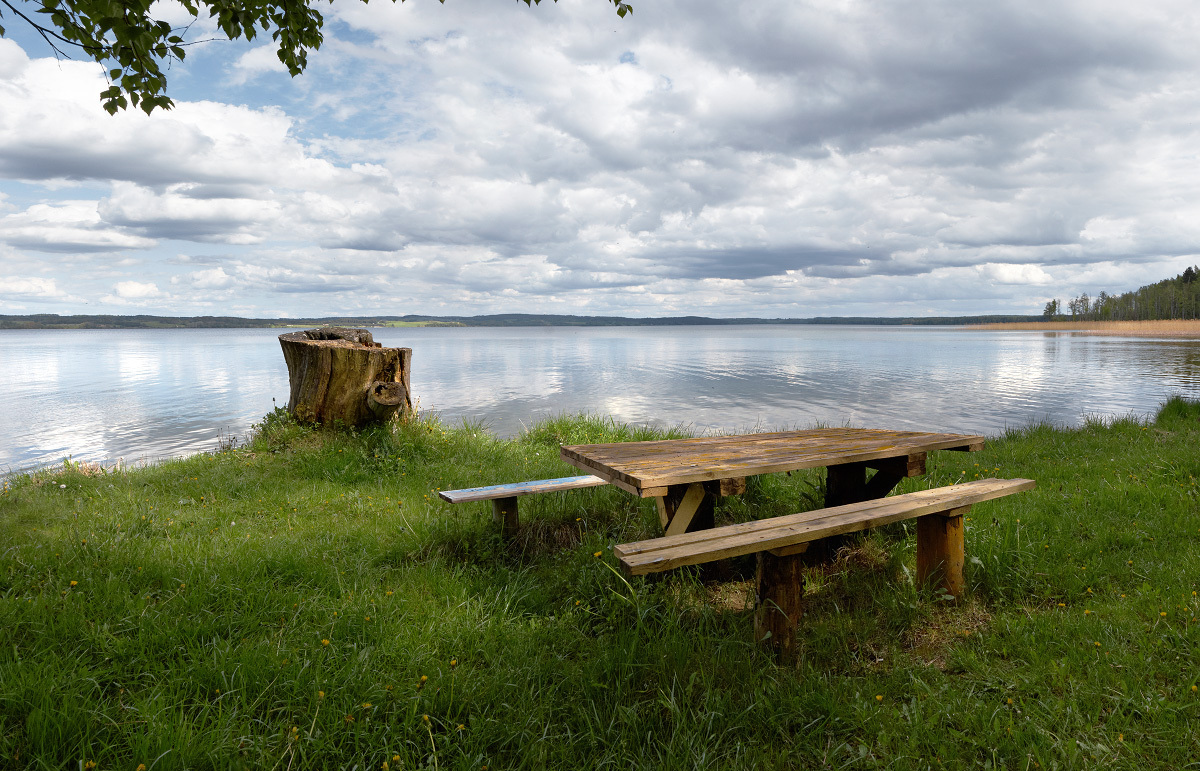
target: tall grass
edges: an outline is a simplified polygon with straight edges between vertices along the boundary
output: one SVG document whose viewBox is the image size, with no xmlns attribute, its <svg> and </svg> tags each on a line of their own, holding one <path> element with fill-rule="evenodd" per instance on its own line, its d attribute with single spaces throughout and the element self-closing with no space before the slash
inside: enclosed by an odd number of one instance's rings
<svg viewBox="0 0 1200 771">
<path fill-rule="evenodd" d="M 1177 398 L 1153 420 L 1094 421 L 1077 430 L 1035 425 L 992 439 L 981 454 L 934 453 L 926 476 L 904 482 L 906 491 L 982 476 L 1034 477 L 1038 490 L 975 507 L 967 528 L 969 597 L 952 604 L 913 585 L 913 527 L 896 524 L 858 537 L 830 564 L 810 569 L 800 665 L 782 669 L 756 648 L 751 633 L 752 561 L 731 562 L 718 580 L 694 570 L 628 581 L 615 570 L 610 546 L 658 532 L 653 506 L 609 487 L 522 499 L 522 529 L 510 543 L 498 539 L 486 503 L 452 507 L 437 500 L 436 490 L 566 475 L 558 445 L 683 434 L 634 428 L 593 416 L 554 418 L 514 440 L 498 440 L 473 425 L 452 427 L 427 419 L 355 433 L 322 432 L 271 413 L 247 446 L 142 469 L 106 471 L 77 466 L 15 478 L 0 495 L 0 768 L 275 768 L 702 768 L 1185 767 L 1199 751 L 1200 523 L 1196 505 L 1200 406 Z M 742 497 L 722 499 L 717 515 L 723 523 L 813 508 L 822 497 L 822 474 L 760 477 Z"/>
</svg>

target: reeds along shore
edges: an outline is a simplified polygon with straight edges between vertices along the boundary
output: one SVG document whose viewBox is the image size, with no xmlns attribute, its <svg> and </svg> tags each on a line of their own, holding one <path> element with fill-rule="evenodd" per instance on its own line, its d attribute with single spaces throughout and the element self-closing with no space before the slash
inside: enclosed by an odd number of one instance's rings
<svg viewBox="0 0 1200 771">
<path fill-rule="evenodd" d="M 1106 335 L 1200 338 L 1200 320 L 1159 320 L 1157 321 L 1066 321 L 1044 322 L 1019 322 L 970 325 L 967 329 L 995 330 L 1065 331 Z"/>
<path fill-rule="evenodd" d="M 975 506 L 966 518 L 967 595 L 957 602 L 916 583 L 913 527 L 900 522 L 849 539 L 833 561 L 808 568 L 799 665 L 780 668 L 753 640 L 754 560 L 737 558 L 713 574 L 688 568 L 647 580 L 621 577 L 611 546 L 660 533 L 655 505 L 609 486 L 524 498 L 517 537 L 501 541 L 486 502 L 449 507 L 436 490 L 563 476 L 559 445 L 681 436 L 580 415 L 546 420 L 514 440 L 501 440 L 476 427 L 419 419 L 353 433 L 313 429 L 272 412 L 245 446 L 146 467 L 108 470 L 75 464 L 15 477 L 0 492 L 0 769 L 456 769 L 960 769 L 1175 769 L 1195 765 L 1200 745 L 1200 404 L 1176 398 L 1154 415 L 1089 421 L 1076 429 L 1037 425 L 990 438 L 981 453 L 931 452 L 925 475 L 904 481 L 900 493 L 990 476 L 1035 478 L 1038 489 Z M 823 472 L 753 477 L 744 494 L 720 499 L 719 524 L 811 510 L 823 499 Z"/>
</svg>

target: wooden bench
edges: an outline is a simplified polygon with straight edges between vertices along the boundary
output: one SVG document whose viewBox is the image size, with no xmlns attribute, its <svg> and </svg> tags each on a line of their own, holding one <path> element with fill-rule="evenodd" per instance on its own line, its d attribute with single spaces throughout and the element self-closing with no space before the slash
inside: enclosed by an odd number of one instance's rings
<svg viewBox="0 0 1200 771">
<path fill-rule="evenodd" d="M 756 582 L 755 638 L 788 662 L 795 659 L 795 629 L 802 614 L 803 563 L 800 557 L 811 541 L 917 517 L 917 581 L 922 585 L 936 578 L 945 592 L 959 598 L 965 589 L 963 578 L 964 549 L 963 518 L 973 504 L 1035 488 L 1034 480 L 992 478 L 801 513 L 614 546 L 614 552 L 627 574 L 640 575 L 752 553 L 758 555 Z"/>
<path fill-rule="evenodd" d="M 518 497 L 543 493 L 593 487 L 609 484 L 598 476 L 586 475 L 572 477 L 505 484 L 439 492 L 439 497 L 446 502 L 454 504 L 472 501 L 492 500 L 493 504 L 493 518 L 501 527 L 502 534 L 507 537 L 515 533 L 518 525 Z"/>
</svg>

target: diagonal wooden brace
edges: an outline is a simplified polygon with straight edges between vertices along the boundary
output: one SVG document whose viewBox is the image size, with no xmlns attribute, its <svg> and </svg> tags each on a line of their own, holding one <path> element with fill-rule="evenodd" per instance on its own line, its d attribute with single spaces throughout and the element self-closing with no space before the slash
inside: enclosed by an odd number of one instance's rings
<svg viewBox="0 0 1200 771">
<path fill-rule="evenodd" d="M 664 528 L 666 535 L 675 535 L 687 532 L 689 526 L 702 506 L 706 501 L 707 494 L 702 483 L 693 483 L 687 486 L 681 497 L 675 495 L 661 496 L 656 498 L 660 521 Z"/>
</svg>

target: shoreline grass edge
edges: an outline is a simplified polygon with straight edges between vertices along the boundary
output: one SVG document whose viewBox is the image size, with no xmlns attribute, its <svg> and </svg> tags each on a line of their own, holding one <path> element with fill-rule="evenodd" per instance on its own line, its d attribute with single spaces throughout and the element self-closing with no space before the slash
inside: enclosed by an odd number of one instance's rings
<svg viewBox="0 0 1200 771">
<path fill-rule="evenodd" d="M 928 475 L 907 481 L 901 492 L 982 476 L 1033 477 L 1038 490 L 976 507 L 967 526 L 967 599 L 949 603 L 912 584 L 912 525 L 892 525 L 855 540 L 829 565 L 810 570 L 799 667 L 779 668 L 756 648 L 750 630 L 753 560 L 732 560 L 719 581 L 693 570 L 626 582 L 612 568 L 611 545 L 656 534 L 653 505 L 606 487 L 529 498 L 517 539 L 500 542 L 485 504 L 451 507 L 435 499 L 437 490 L 564 475 L 558 444 L 659 438 L 684 433 L 626 426 L 595 416 L 553 418 L 508 441 L 471 426 L 450 427 L 430 418 L 351 434 L 297 426 L 279 411 L 266 417 L 246 446 L 133 469 L 72 468 L 11 478 L 0 496 L 0 767 L 27 768 L 652 768 L 1183 767 L 1200 752 L 1200 515 L 1200 405 L 1174 397 L 1154 417 L 1088 421 L 1078 429 L 1031 425 L 990 439 L 983 453 L 931 453 Z M 816 508 L 822 495 L 821 472 L 757 478 L 741 498 L 723 499 L 716 516 L 725 523 Z"/>
</svg>

